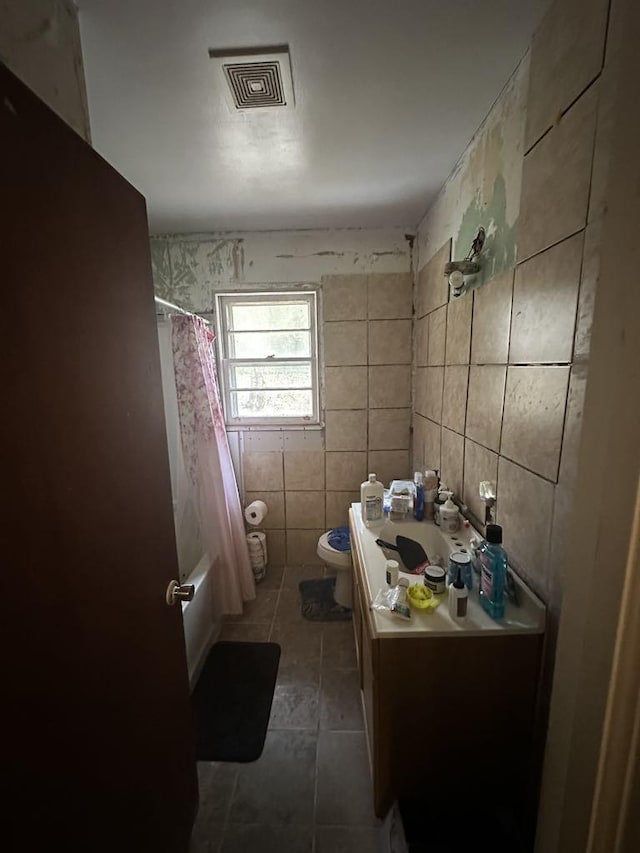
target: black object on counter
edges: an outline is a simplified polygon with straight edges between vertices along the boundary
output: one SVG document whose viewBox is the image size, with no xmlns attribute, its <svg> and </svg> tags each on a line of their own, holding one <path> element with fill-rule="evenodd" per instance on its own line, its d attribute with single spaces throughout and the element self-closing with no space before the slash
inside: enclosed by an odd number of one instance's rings
<svg viewBox="0 0 640 853">
<path fill-rule="evenodd" d="M 407 571 L 411 573 L 421 573 L 427 563 L 429 565 L 429 559 L 422 545 L 416 541 L 406 537 L 399 535 L 396 538 L 396 544 L 391 543 L 380 539 L 376 539 L 376 544 L 383 548 L 398 552 L 399 556 Z"/>
</svg>

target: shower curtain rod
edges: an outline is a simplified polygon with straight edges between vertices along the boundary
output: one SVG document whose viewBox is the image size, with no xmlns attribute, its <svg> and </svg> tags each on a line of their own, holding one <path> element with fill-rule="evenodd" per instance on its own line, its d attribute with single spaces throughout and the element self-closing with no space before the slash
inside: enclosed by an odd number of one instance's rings
<svg viewBox="0 0 640 853">
<path fill-rule="evenodd" d="M 194 312 L 190 312 L 168 301 L 154 295 L 154 299 L 156 303 L 172 311 L 182 314 L 190 316 L 198 316 Z M 204 318 L 200 317 L 207 325 L 210 325 L 210 321 L 209 321 Z"/>
</svg>

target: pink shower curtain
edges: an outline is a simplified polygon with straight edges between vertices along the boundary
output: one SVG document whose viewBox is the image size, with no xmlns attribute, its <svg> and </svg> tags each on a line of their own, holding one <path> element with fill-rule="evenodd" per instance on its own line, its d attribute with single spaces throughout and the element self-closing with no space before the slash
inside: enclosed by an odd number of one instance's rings
<svg viewBox="0 0 640 853">
<path fill-rule="evenodd" d="M 194 490 L 203 543 L 213 564 L 213 576 L 216 611 L 225 614 L 242 614 L 243 602 L 255 598 L 255 583 L 248 552 L 243 514 L 229 448 L 219 393 L 213 344 L 214 338 L 201 318 L 191 315 L 173 315 L 171 319 L 175 375 L 181 435 L 185 466 Z"/>
</svg>

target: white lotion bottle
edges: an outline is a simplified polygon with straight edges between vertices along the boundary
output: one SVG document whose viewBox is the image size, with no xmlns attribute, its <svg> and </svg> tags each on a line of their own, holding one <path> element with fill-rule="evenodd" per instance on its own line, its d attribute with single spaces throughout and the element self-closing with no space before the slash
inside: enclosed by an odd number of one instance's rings
<svg viewBox="0 0 640 853">
<path fill-rule="evenodd" d="M 447 492 L 448 496 L 446 502 L 439 508 L 440 526 L 442 530 L 448 533 L 454 533 L 458 531 L 460 526 L 459 509 L 452 499 L 452 492 Z"/>
<path fill-rule="evenodd" d="M 383 520 L 383 509 L 384 487 L 382 483 L 377 480 L 374 472 L 368 475 L 368 480 L 361 484 L 361 511 L 363 522 L 367 527 L 380 522 Z"/>
</svg>

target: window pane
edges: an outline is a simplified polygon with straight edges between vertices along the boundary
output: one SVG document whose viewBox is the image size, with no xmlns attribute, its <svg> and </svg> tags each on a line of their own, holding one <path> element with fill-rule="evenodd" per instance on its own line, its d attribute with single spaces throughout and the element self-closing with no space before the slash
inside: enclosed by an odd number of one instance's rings
<svg viewBox="0 0 640 853">
<path fill-rule="evenodd" d="M 241 389 L 311 387 L 312 383 L 311 363 L 293 363 L 232 365 L 230 370 L 232 387 Z"/>
<path fill-rule="evenodd" d="M 229 334 L 229 357 L 234 358 L 267 358 L 271 356 L 280 358 L 295 357 L 311 357 L 311 336 L 309 331 L 289 331 L 287 332 L 245 332 Z"/>
<path fill-rule="evenodd" d="M 311 390 L 284 391 L 267 391 L 252 390 L 230 392 L 236 403 L 236 416 L 241 418 L 313 417 L 313 398 Z"/>
<path fill-rule="evenodd" d="M 242 331 L 278 329 L 306 329 L 310 327 L 308 302 L 278 302 L 269 303 L 255 303 L 233 304 L 230 309 L 230 330 Z"/>
</svg>

